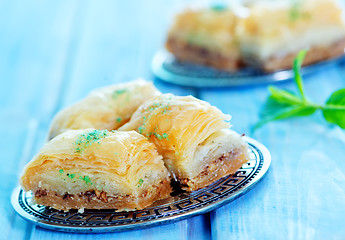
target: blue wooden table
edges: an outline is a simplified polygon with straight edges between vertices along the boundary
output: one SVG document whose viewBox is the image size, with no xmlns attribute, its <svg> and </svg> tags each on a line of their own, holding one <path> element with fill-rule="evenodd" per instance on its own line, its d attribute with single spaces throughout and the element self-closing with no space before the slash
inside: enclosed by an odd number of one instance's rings
<svg viewBox="0 0 345 240">
<path fill-rule="evenodd" d="M 207 89 L 182 88 L 155 80 L 150 69 L 151 61 L 155 53 L 163 47 L 166 32 L 174 12 L 187 2 L 181 1 L 50 1 L 2 1 L 0 3 L 0 79 L 1 83 L 0 102 L 0 164 L 0 239 L 123 239 L 345 239 L 345 130 L 325 122 L 320 113 L 308 117 L 271 123 L 251 134 L 249 129 L 258 121 L 258 114 L 268 94 L 267 85 L 237 88 Z M 153 81 L 161 91 L 182 95 L 191 94 L 209 102 L 232 116 L 233 128 L 240 133 L 245 133 L 258 140 L 268 147 L 272 156 L 271 168 L 262 182 L 250 192 L 227 205 L 207 214 L 169 224 L 146 229 L 118 233 L 92 234 L 76 234 L 56 232 L 36 227 L 19 217 L 10 206 L 10 195 L 24 166 L 45 142 L 48 128 L 54 114 L 59 110 L 82 98 L 93 88 L 130 80 L 139 76 Z M 305 91 L 309 97 L 322 104 L 333 90 L 345 87 L 345 65 L 334 64 L 305 77 Z M 294 82 L 288 81 L 277 86 L 286 89 L 295 90 Z"/>
</svg>

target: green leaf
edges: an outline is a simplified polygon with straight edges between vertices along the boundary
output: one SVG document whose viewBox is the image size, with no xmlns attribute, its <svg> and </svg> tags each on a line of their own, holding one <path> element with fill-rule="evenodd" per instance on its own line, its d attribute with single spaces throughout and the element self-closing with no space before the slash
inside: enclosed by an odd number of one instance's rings
<svg viewBox="0 0 345 240">
<path fill-rule="evenodd" d="M 294 75 L 294 79 L 299 91 L 301 95 L 302 99 L 305 99 L 303 83 L 302 78 L 300 71 L 300 69 L 302 65 L 304 59 L 307 52 L 306 50 L 302 50 L 300 51 L 299 51 L 295 59 L 294 60 L 293 67 Z"/>
<path fill-rule="evenodd" d="M 271 95 L 270 97 L 280 103 L 291 104 L 299 104 L 303 102 L 296 94 L 288 91 L 276 88 L 277 87 L 270 86 L 269 89 L 270 93 L 271 91 Z"/>
<path fill-rule="evenodd" d="M 318 108 L 312 105 L 298 104 L 284 103 L 277 101 L 274 97 L 270 96 L 265 104 L 263 109 L 260 114 L 261 120 L 254 126 L 254 130 L 262 126 L 267 123 L 272 121 L 295 117 L 302 116 L 307 116 L 313 114 L 316 110 Z"/>
<path fill-rule="evenodd" d="M 298 54 L 295 59 L 293 64 L 293 68 L 295 76 L 294 80 L 299 92 L 300 97 L 295 94 L 295 93 L 273 87 L 268 87 L 271 94 L 268 98 L 263 108 L 260 113 L 260 121 L 254 126 L 253 130 L 255 130 L 268 122 L 278 120 L 295 117 L 306 116 L 313 114 L 318 109 L 322 110 L 324 118 L 329 122 L 336 124 L 345 130 L 345 88 L 334 92 L 329 98 L 324 106 L 319 105 L 312 102 L 308 101 L 304 94 L 303 85 L 303 80 L 300 71 L 304 58 L 306 54 L 306 50 L 301 50 Z"/>
<path fill-rule="evenodd" d="M 345 129 L 345 90 L 344 88 L 335 92 L 331 95 L 327 101 L 325 106 L 322 111 L 323 111 L 323 115 L 327 121 L 336 124 L 340 127 L 344 129 Z"/>
</svg>

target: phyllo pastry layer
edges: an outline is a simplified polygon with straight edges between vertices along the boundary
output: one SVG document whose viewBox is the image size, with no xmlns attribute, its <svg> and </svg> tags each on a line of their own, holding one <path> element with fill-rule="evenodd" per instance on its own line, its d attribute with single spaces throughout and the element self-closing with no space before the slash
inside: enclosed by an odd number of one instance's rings
<svg viewBox="0 0 345 240">
<path fill-rule="evenodd" d="M 127 122 L 136 109 L 145 101 L 160 94 L 160 92 L 154 87 L 152 83 L 140 79 L 131 82 L 100 88 L 93 91 L 84 99 L 60 111 L 55 117 L 52 122 L 49 135 L 50 139 L 63 132 L 70 129 L 85 129 L 89 128 L 100 129 L 115 130 L 122 125 Z"/>
<path fill-rule="evenodd" d="M 157 152 L 154 145 L 141 135 L 134 131 L 125 132 L 89 129 L 85 130 L 69 130 L 59 135 L 47 143 L 32 160 L 28 163 L 20 180 L 22 188 L 26 191 L 33 191 L 34 199 L 37 204 L 48 206 L 61 210 L 78 209 L 106 209 L 129 210 L 145 208 L 157 200 L 169 197 L 171 191 L 170 182 L 170 175 L 163 163 L 162 158 Z"/>
<path fill-rule="evenodd" d="M 133 115 L 130 121 L 119 129 L 122 130 L 135 130 L 146 137 L 156 145 L 158 152 L 162 155 L 166 165 L 169 170 L 179 182 L 183 184 L 183 188 L 187 190 L 193 191 L 208 185 L 224 176 L 235 172 L 244 163 L 248 161 L 248 148 L 242 137 L 233 131 L 229 130 L 230 125 L 226 120 L 230 120 L 230 116 L 223 114 L 220 110 L 206 102 L 197 99 L 191 96 L 181 97 L 170 94 L 163 94 L 148 101 L 141 105 Z"/>
<path fill-rule="evenodd" d="M 180 61 L 193 62 L 210 66 L 225 70 L 237 70 L 241 63 L 239 57 L 240 56 L 235 37 L 235 29 L 237 18 L 233 12 L 229 10 L 203 9 L 190 9 L 175 16 L 175 21 L 168 34 L 168 37 L 166 43 L 166 48 L 178 58 Z"/>
</svg>

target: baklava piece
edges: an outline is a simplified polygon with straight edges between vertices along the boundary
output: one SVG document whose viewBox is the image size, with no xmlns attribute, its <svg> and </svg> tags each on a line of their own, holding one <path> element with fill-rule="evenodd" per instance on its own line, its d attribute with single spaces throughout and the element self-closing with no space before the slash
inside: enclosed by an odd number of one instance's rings
<svg viewBox="0 0 345 240">
<path fill-rule="evenodd" d="M 160 94 L 160 92 L 154 87 L 152 83 L 141 79 L 138 80 L 110 86 L 94 90 L 84 99 L 62 110 L 56 115 L 51 124 L 49 136 L 50 139 L 63 132 L 70 129 L 85 129 L 89 128 L 100 129 L 115 130 L 128 121 L 136 109 L 145 101 Z"/>
<path fill-rule="evenodd" d="M 235 29 L 237 18 L 231 9 L 221 9 L 213 8 L 211 9 L 190 9 L 177 15 L 175 21 L 168 34 L 166 45 L 167 50 L 171 52 L 175 57 L 181 61 L 196 63 L 209 66 L 228 71 L 233 71 L 238 69 L 241 65 L 240 56 L 235 37 Z"/>
<path fill-rule="evenodd" d="M 336 0 L 306 0 L 290 1 L 280 0 L 276 1 L 256 0 L 243 5 L 229 6 L 192 10 L 188 9 L 177 15 L 174 23 L 168 33 L 166 47 L 177 59 L 204 65 L 227 71 L 234 71 L 244 66 L 248 66 L 268 72 L 291 68 L 293 60 L 299 51 L 303 49 L 309 49 L 304 61 L 305 65 L 337 57 L 344 54 L 345 42 L 345 23 L 343 6 Z"/>
<path fill-rule="evenodd" d="M 69 130 L 59 135 L 46 144 L 32 160 L 28 163 L 20 180 L 22 188 L 26 191 L 33 191 L 35 203 L 66 211 L 73 209 L 108 209 L 127 210 L 142 209 L 150 205 L 155 201 L 169 197 L 171 192 L 170 181 L 170 175 L 163 162 L 161 157 L 157 152 L 154 145 L 141 135 L 134 131 L 126 132 L 88 129 L 86 130 Z"/>
<path fill-rule="evenodd" d="M 230 125 L 228 121 L 231 116 L 223 114 L 220 110 L 206 102 L 197 99 L 191 96 L 181 97 L 170 94 L 163 94 L 146 102 L 138 108 L 128 123 L 122 126 L 119 130 L 136 130 L 141 134 L 148 138 L 148 140 L 156 145 L 158 153 L 162 155 L 166 166 L 177 181 L 181 183 L 183 188 L 189 191 L 193 191 L 206 186 L 219 179 L 225 176 L 236 172 L 243 164 L 249 160 L 248 151 L 248 146 L 239 134 L 229 129 Z"/>
</svg>

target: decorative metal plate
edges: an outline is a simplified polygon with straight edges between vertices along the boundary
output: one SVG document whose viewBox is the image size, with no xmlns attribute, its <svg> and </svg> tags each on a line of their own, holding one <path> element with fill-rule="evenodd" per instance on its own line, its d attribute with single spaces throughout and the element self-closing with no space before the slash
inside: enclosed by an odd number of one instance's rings
<svg viewBox="0 0 345 240">
<path fill-rule="evenodd" d="M 204 188 L 190 193 L 181 193 L 175 196 L 157 202 L 148 208 L 141 210 L 125 212 L 114 212 L 114 210 L 87 210 L 83 213 L 78 213 L 75 209 L 68 212 L 61 211 L 31 203 L 32 195 L 30 192 L 25 192 L 18 186 L 12 193 L 11 201 L 14 208 L 21 217 L 41 227 L 58 231 L 75 232 L 111 232 L 143 228 L 160 224 L 172 222 L 208 212 L 220 207 L 234 200 L 247 192 L 254 187 L 266 173 L 271 163 L 271 157 L 269 151 L 260 143 L 250 138 L 244 137 L 250 146 L 250 161 L 242 166 L 235 174 L 227 176 Z"/>
<path fill-rule="evenodd" d="M 177 61 L 174 56 L 166 51 L 158 51 L 154 57 L 152 63 L 152 70 L 155 76 L 161 80 L 166 82 L 183 86 L 200 87 L 220 87 L 229 86 L 227 87 L 243 86 L 260 84 L 271 83 L 284 81 L 292 79 L 294 75 L 293 70 L 283 70 L 271 73 L 267 73 L 248 67 L 232 73 L 222 71 L 212 68 L 194 64 Z M 303 67 L 301 71 L 304 75 L 309 74 L 344 59 L 344 56 L 332 59 Z"/>
</svg>

